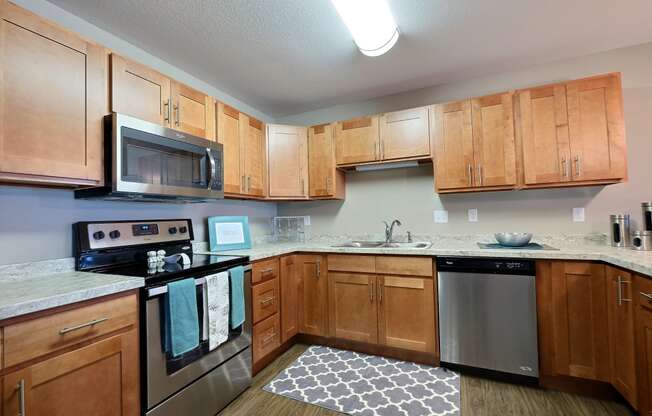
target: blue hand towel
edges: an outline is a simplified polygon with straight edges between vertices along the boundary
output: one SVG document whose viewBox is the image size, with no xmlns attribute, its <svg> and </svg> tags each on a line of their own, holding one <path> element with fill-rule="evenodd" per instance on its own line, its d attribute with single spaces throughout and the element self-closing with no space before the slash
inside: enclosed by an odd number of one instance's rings
<svg viewBox="0 0 652 416">
<path fill-rule="evenodd" d="M 245 319 L 244 281 L 244 269 L 242 266 L 238 266 L 229 270 L 230 274 L 231 290 L 230 292 L 231 296 L 231 306 L 230 325 L 231 329 L 235 329 L 244 323 Z"/>
<path fill-rule="evenodd" d="M 199 326 L 195 280 L 192 278 L 182 280 L 173 282 L 167 284 L 168 293 L 165 299 L 165 350 L 175 357 L 194 349 L 199 346 Z"/>
</svg>

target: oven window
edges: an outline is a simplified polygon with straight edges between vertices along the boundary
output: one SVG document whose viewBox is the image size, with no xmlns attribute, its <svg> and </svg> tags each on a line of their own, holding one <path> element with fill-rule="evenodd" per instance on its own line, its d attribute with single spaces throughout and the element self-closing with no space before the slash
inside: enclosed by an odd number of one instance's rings
<svg viewBox="0 0 652 416">
<path fill-rule="evenodd" d="M 143 132 L 123 127 L 122 132 L 122 162 L 121 177 L 123 181 L 147 184 L 174 186 L 192 188 L 206 188 L 208 184 L 206 149 L 186 143 L 180 142 Z"/>
</svg>

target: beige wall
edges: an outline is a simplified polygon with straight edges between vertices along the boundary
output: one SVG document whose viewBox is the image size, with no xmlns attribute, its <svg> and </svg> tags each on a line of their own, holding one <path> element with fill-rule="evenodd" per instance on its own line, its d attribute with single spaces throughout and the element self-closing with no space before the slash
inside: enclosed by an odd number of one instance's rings
<svg viewBox="0 0 652 416">
<path fill-rule="evenodd" d="M 438 86 L 363 102 L 339 106 L 285 118 L 281 122 L 309 125 L 354 116 L 442 102 L 513 89 L 615 71 L 623 72 L 624 101 L 630 177 L 627 183 L 602 187 L 479 193 L 440 196 L 434 193 L 432 166 L 418 168 L 347 174 L 347 199 L 343 202 L 332 201 L 285 203 L 279 205 L 279 215 L 311 215 L 313 235 L 326 234 L 382 232 L 381 220 L 399 218 L 405 223 L 399 232 L 412 231 L 416 233 L 482 233 L 503 230 L 524 230 L 542 234 L 563 233 L 608 232 L 608 214 L 622 212 L 631 213 L 636 227 L 641 221 L 640 202 L 652 200 L 652 43 L 643 45 L 620 49 L 531 68 Z M 449 224 L 436 224 L 433 220 L 433 209 L 445 209 L 449 211 Z M 586 211 L 586 223 L 573 223 L 571 214 L 573 207 L 584 207 Z M 470 207 L 479 209 L 479 223 L 467 222 L 467 211 Z"/>
</svg>

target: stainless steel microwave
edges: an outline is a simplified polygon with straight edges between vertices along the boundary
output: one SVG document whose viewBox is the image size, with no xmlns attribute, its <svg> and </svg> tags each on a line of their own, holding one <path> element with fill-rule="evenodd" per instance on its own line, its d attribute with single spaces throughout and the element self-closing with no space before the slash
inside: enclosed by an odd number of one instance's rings
<svg viewBox="0 0 652 416">
<path fill-rule="evenodd" d="M 75 197 L 83 199 L 99 199 L 165 202 L 200 202 L 223 198 L 223 148 L 221 144 L 121 114 L 114 113 L 104 117 L 104 143 L 105 186 L 100 187 L 86 188 L 75 191 Z"/>
</svg>

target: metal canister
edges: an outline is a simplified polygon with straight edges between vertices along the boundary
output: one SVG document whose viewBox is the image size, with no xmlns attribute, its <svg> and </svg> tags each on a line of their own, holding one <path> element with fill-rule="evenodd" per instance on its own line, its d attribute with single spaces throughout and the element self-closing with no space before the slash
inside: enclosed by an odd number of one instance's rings
<svg viewBox="0 0 652 416">
<path fill-rule="evenodd" d="M 644 223 L 644 228 L 645 230 L 652 231 L 652 202 L 644 202 L 643 204 L 642 202 L 642 207 Z"/>
<path fill-rule="evenodd" d="M 648 230 L 637 230 L 632 233 L 632 248 L 635 250 L 644 251 L 648 251 L 652 250 L 652 231 Z"/>
<path fill-rule="evenodd" d="M 630 246 L 630 214 L 617 214 L 610 216 L 611 240 L 611 245 L 615 247 L 626 247 Z"/>
</svg>

